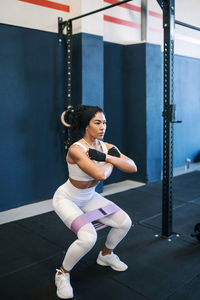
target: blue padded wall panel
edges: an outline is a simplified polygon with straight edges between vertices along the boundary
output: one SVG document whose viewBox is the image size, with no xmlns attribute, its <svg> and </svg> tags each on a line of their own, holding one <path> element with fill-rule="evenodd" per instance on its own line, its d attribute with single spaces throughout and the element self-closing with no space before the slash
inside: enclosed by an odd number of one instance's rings
<svg viewBox="0 0 200 300">
<path fill-rule="evenodd" d="M 63 51 L 58 47 L 57 38 L 55 34 L 28 29 L 5 25 L 0 25 L 0 38 L 2 42 L 0 50 L 0 79 L 1 85 L 0 90 L 1 108 L 0 112 L 1 142 L 1 148 L 0 152 L 1 160 L 1 195 L 0 210 L 3 210 L 46 199 L 51 198 L 55 190 L 66 178 L 66 168 L 62 143 L 62 130 L 59 119 L 63 108 L 63 101 L 64 95 L 62 62 L 63 58 Z"/>
<path fill-rule="evenodd" d="M 103 41 L 102 37 L 84 33 L 82 33 L 82 103 L 89 105 L 97 105 L 103 108 L 104 102 L 103 98 L 104 82 L 104 60 Z"/>
<path fill-rule="evenodd" d="M 123 75 L 122 69 L 123 67 L 122 61 L 123 49 L 122 45 L 106 42 L 104 42 L 104 106 L 107 122 L 107 129 L 105 137 L 105 141 L 116 145 L 123 154 L 126 150 L 125 143 L 126 142 L 125 137 L 126 134 L 124 126 L 125 117 L 124 113 L 125 107 L 124 99 L 122 91 Z M 113 172 L 109 179 L 106 180 L 106 184 L 111 183 L 118 182 L 124 179 L 124 173 L 114 168 Z"/>
<path fill-rule="evenodd" d="M 104 89 L 104 54 L 103 39 L 102 37 L 84 33 L 82 33 L 82 66 L 81 64 L 82 70 L 81 74 L 82 80 L 82 104 L 89 105 L 95 105 L 100 106 L 103 110 L 104 106 L 104 97 L 103 93 Z M 103 182 L 100 182 L 96 188 L 96 191 L 100 193 L 103 191 Z"/>
<path fill-rule="evenodd" d="M 97 105 L 103 108 L 104 104 L 103 94 L 104 84 L 104 73 L 103 75 L 104 66 L 103 62 L 104 60 L 103 41 L 102 37 L 97 36 L 84 33 L 73 35 L 72 40 L 72 105 L 75 106 L 80 104 L 91 105 Z M 98 192 L 102 192 L 103 182 L 101 182 L 96 189 Z"/>
<path fill-rule="evenodd" d="M 145 44 L 135 44 L 133 45 L 129 45 L 124 47 L 123 69 L 123 98 L 126 108 L 125 112 L 126 124 L 126 152 L 129 157 L 133 158 L 135 162 L 138 167 L 138 171 L 136 174 L 132 174 L 128 175 L 129 179 L 139 180 L 145 182 L 147 177 L 146 170 L 146 162 L 147 158 L 146 151 L 146 75 L 145 54 L 146 48 Z"/>
<path fill-rule="evenodd" d="M 162 94 L 161 90 L 162 82 L 162 64 L 160 46 L 144 43 L 125 46 L 124 49 L 124 57 L 123 72 L 124 76 L 123 87 L 123 94 L 126 104 L 126 128 L 127 135 L 126 142 L 128 155 L 134 159 L 138 168 L 138 173 L 127 176 L 131 179 L 138 180 L 145 182 L 149 182 L 159 180 L 161 176 L 161 150 L 162 128 Z"/>
<path fill-rule="evenodd" d="M 185 159 L 189 157 L 193 163 L 198 158 L 200 151 L 200 91 L 199 87 L 200 69 L 200 60 L 198 59 L 175 55 L 175 59 L 174 78 L 175 83 L 174 88 L 174 95 L 176 107 L 176 120 L 182 120 L 182 124 L 175 124 L 174 129 L 174 167 L 179 167 L 185 165 Z"/>
<path fill-rule="evenodd" d="M 162 81 L 162 64 L 161 47 L 158 45 L 146 44 L 146 132 L 146 140 L 147 150 L 146 148 L 147 156 L 147 176 L 146 181 L 150 182 L 158 180 L 161 178 L 162 148 L 162 121 L 163 123 L 162 114 L 163 104 Z"/>
</svg>

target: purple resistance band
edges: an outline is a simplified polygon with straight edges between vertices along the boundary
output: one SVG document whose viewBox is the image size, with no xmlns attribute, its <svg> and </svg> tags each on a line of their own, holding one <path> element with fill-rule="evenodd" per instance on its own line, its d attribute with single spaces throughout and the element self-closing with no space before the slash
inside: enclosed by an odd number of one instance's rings
<svg viewBox="0 0 200 300">
<path fill-rule="evenodd" d="M 72 223 L 71 226 L 71 230 L 76 234 L 83 225 L 90 223 L 107 216 L 111 214 L 120 210 L 120 207 L 119 207 L 113 203 L 110 204 L 105 206 L 101 208 L 97 209 L 87 212 L 82 215 L 78 216 Z M 97 231 L 107 226 L 98 222 L 94 224 L 96 231 Z"/>
</svg>

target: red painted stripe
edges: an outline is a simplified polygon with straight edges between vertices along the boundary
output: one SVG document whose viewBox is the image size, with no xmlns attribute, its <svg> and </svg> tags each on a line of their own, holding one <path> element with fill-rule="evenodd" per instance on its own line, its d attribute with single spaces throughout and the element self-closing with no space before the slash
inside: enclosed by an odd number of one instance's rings
<svg viewBox="0 0 200 300">
<path fill-rule="evenodd" d="M 149 27 L 149 31 L 152 32 L 159 34 L 163 34 L 163 30 L 161 29 L 155 28 L 153 27 Z"/>
<path fill-rule="evenodd" d="M 106 15 L 104 15 L 104 20 L 109 22 L 121 25 L 127 26 L 133 28 L 140 29 L 141 27 L 141 25 L 137 23 L 135 23 L 121 19 L 113 17 Z M 160 34 L 164 33 L 162 29 L 152 28 L 154 27 L 149 27 L 149 31 L 152 32 Z"/>
<path fill-rule="evenodd" d="M 149 16 L 150 16 L 162 19 L 163 17 L 164 16 L 160 13 L 155 12 L 151 10 L 149 10 Z"/>
<path fill-rule="evenodd" d="M 120 7 L 127 8 L 134 11 L 141 12 L 141 8 L 138 6 L 127 3 L 120 5 Z M 114 4 L 118 2 L 119 2 L 121 1 L 111 0 L 105 0 L 103 1 L 111 4 Z"/>
<path fill-rule="evenodd" d="M 62 4 L 59 3 L 46 0 L 17 0 L 19 1 L 28 3 L 37 5 L 45 7 L 54 9 L 66 12 L 70 12 L 70 6 Z"/>
<path fill-rule="evenodd" d="M 141 25 L 130 21 L 128 21 L 121 19 L 113 17 L 106 15 L 104 15 L 104 20 L 109 22 L 122 25 L 134 28 L 140 29 L 141 27 Z"/>
<path fill-rule="evenodd" d="M 120 5 L 120 7 L 127 8 L 127 9 L 135 11 L 141 13 L 141 7 L 127 3 Z M 160 13 L 155 12 L 151 10 L 149 10 L 149 16 L 155 17 L 158 18 L 162 18 L 162 14 Z M 112 0 L 105 0 L 103 1 L 111 4 L 114 4 L 120 1 Z"/>
</svg>

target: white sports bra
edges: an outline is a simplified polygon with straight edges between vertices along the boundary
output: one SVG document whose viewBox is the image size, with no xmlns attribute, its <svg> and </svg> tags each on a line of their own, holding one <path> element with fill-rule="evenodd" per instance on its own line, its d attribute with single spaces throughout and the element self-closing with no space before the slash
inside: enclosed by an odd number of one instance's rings
<svg viewBox="0 0 200 300">
<path fill-rule="evenodd" d="M 90 176 L 80 169 L 80 167 L 76 164 L 72 164 L 67 161 L 68 167 L 69 177 L 75 180 L 82 181 L 89 181 L 94 180 L 94 178 Z M 103 153 L 107 154 L 107 148 L 104 142 L 100 141 L 101 147 L 103 151 Z M 83 148 L 86 153 L 87 149 L 87 148 L 79 142 L 76 142 L 72 145 L 78 145 Z M 98 165 L 102 165 L 106 163 L 105 162 L 101 162 L 93 161 L 94 162 Z"/>
</svg>

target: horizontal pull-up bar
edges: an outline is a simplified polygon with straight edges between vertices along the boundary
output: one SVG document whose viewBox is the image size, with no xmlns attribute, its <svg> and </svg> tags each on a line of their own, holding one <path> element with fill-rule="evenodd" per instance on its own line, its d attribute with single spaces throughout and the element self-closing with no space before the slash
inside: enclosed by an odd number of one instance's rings
<svg viewBox="0 0 200 300">
<path fill-rule="evenodd" d="M 186 27 L 188 27 L 188 28 L 200 31 L 200 27 L 199 27 L 185 23 L 177 20 L 175 20 L 175 24 Z"/>
<path fill-rule="evenodd" d="M 125 3 L 132 1 L 133 0 L 124 0 L 120 2 L 117 2 L 117 3 L 101 8 L 94 11 L 92 11 L 82 15 L 69 19 L 68 21 L 73 21 L 81 18 L 86 17 L 93 14 L 100 12 L 104 10 L 106 10 L 116 6 L 118 6 Z M 64 25 L 66 25 L 67 21 L 65 21 L 61 23 Z"/>
</svg>

